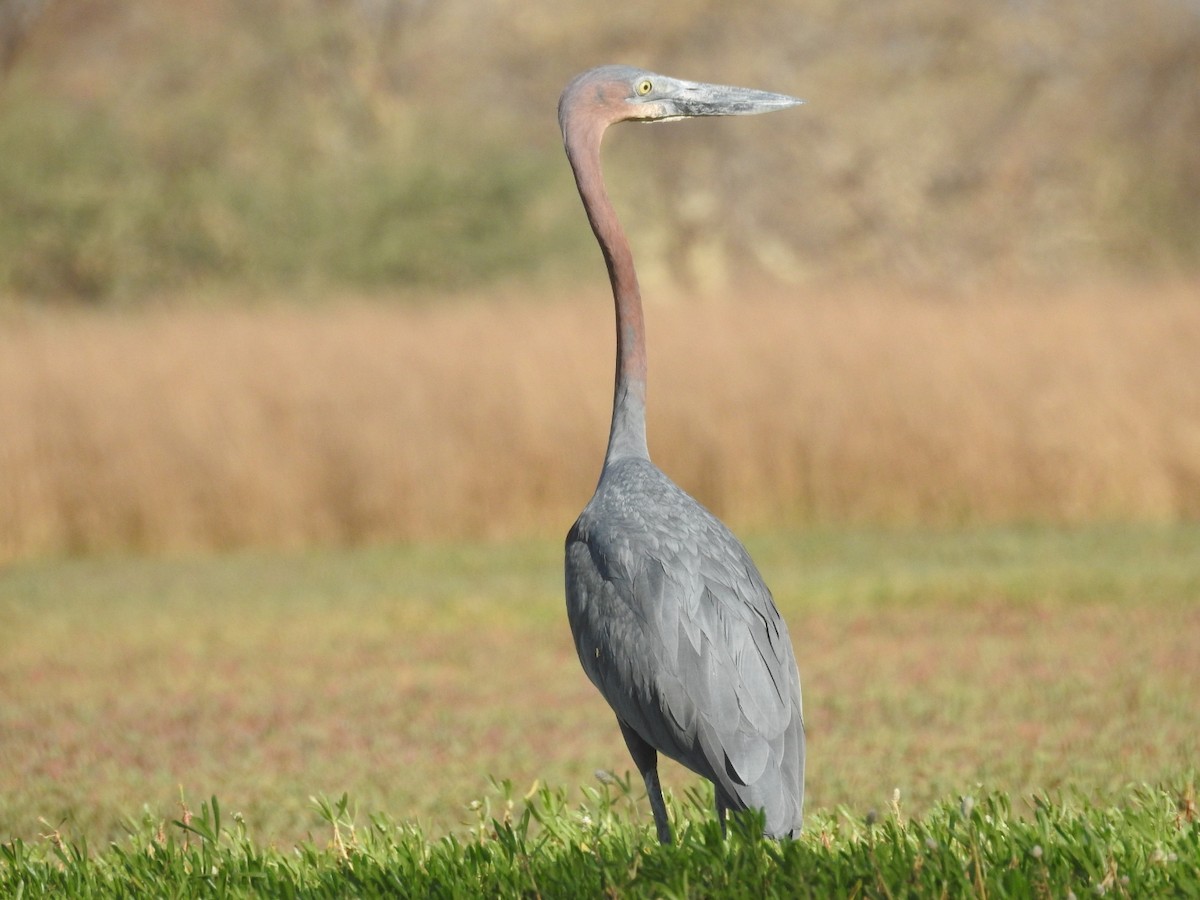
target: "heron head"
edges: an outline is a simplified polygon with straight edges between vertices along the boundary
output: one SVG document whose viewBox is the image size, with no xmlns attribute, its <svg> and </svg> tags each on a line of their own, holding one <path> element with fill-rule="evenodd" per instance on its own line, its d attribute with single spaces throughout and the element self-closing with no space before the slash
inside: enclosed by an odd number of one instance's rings
<svg viewBox="0 0 1200 900">
<path fill-rule="evenodd" d="M 572 80 L 564 90 L 559 102 L 559 118 L 564 130 L 569 116 L 582 114 L 601 122 L 603 126 L 626 120 L 654 122 L 701 116 L 751 115 L 792 107 L 805 101 L 787 95 L 746 88 L 686 81 L 628 66 L 608 65 L 586 71 Z"/>
</svg>

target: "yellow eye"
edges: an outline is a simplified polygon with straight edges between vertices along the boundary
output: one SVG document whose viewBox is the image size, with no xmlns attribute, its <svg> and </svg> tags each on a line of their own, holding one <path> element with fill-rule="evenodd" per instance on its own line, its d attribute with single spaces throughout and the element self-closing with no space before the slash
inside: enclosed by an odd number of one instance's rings
<svg viewBox="0 0 1200 900">
<path fill-rule="evenodd" d="M 644 96 L 652 90 L 653 86 L 650 80 L 644 79 L 637 84 L 636 89 L 638 95 Z"/>
</svg>

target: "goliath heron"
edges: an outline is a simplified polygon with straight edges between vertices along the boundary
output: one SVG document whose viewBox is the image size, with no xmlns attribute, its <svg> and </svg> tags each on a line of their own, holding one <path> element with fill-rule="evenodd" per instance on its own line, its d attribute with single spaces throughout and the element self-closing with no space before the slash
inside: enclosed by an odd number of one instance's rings
<svg viewBox="0 0 1200 900">
<path fill-rule="evenodd" d="M 794 837 L 801 828 L 805 748 L 800 681 L 787 628 L 748 552 L 726 526 L 661 472 L 649 459 L 645 423 L 646 355 L 642 303 L 630 247 L 605 188 L 600 168 L 600 144 L 607 126 L 622 121 L 664 121 L 696 116 L 757 114 L 802 103 L 784 94 L 684 81 L 624 66 L 603 66 L 581 74 L 566 86 L 557 109 L 565 147 L 586 212 L 606 262 L 616 306 L 616 372 L 613 410 L 606 456 L 595 493 L 566 537 L 565 570 L 568 617 L 583 670 L 614 710 L 630 754 L 644 780 L 659 840 L 668 844 L 672 838 L 656 766 L 659 752 L 713 782 L 718 819 L 724 830 L 726 810 L 761 809 L 768 837 Z"/>
</svg>

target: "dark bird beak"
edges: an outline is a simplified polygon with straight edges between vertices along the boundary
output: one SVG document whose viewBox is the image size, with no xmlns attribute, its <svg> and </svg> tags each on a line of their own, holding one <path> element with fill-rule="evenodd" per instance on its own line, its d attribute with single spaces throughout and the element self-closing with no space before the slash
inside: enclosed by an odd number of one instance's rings
<svg viewBox="0 0 1200 900">
<path fill-rule="evenodd" d="M 740 87 L 681 81 L 674 88 L 661 102 L 669 118 L 704 116 L 752 115 L 788 108 L 806 102 L 787 95 Z"/>
</svg>

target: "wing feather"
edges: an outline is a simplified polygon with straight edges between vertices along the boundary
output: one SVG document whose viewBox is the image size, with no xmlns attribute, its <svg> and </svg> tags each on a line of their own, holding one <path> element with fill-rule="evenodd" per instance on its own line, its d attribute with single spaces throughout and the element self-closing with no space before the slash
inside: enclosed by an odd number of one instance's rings
<svg viewBox="0 0 1200 900">
<path fill-rule="evenodd" d="M 620 718 L 661 752 L 718 783 L 736 803 L 764 806 L 782 834 L 797 824 L 802 796 L 803 738 L 799 682 L 788 632 L 770 594 L 744 548 L 723 525 L 646 461 L 631 461 L 605 473 L 595 496 L 567 538 L 567 609 L 583 667 Z M 773 800 L 775 793 L 790 795 L 783 805 Z"/>
</svg>

